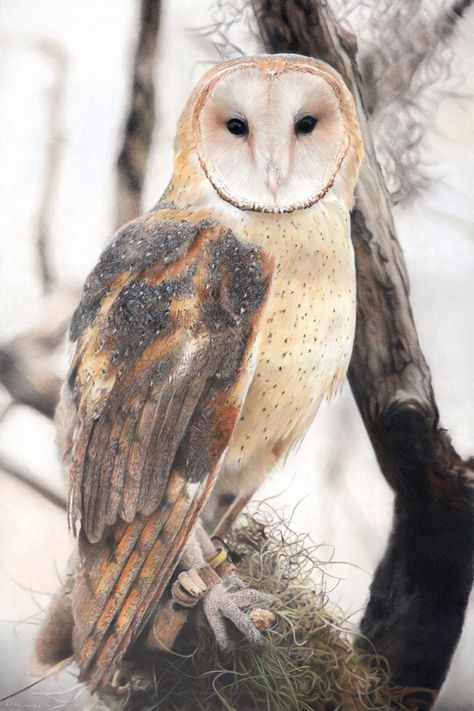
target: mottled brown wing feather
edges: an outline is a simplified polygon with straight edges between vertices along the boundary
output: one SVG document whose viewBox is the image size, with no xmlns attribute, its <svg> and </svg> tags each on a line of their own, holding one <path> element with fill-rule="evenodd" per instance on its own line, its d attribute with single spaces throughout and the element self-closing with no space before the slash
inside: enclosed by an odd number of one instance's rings
<svg viewBox="0 0 474 711">
<path fill-rule="evenodd" d="M 271 280 L 271 267 L 260 250 L 242 244 L 233 234 L 200 215 L 166 209 L 152 213 L 126 226 L 107 250 L 86 284 L 83 299 L 72 321 L 71 334 L 77 345 L 64 396 L 69 431 L 63 439 L 73 444 L 66 456 L 70 475 L 70 519 L 74 526 L 81 522 L 80 544 L 81 564 L 73 593 L 74 630 L 73 649 L 82 674 L 94 687 L 108 680 L 114 667 L 137 636 L 164 592 L 208 495 L 240 411 L 251 376 L 251 356 L 258 323 Z"/>
</svg>

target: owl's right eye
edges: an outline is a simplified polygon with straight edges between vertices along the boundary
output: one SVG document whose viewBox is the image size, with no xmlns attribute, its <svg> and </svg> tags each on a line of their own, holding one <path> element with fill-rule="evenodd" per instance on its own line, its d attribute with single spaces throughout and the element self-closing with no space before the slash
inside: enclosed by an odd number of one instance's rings
<svg viewBox="0 0 474 711">
<path fill-rule="evenodd" d="M 239 136 L 243 136 L 247 135 L 249 130 L 247 121 L 237 118 L 231 118 L 226 122 L 226 126 L 229 132 L 235 135 Z"/>
</svg>

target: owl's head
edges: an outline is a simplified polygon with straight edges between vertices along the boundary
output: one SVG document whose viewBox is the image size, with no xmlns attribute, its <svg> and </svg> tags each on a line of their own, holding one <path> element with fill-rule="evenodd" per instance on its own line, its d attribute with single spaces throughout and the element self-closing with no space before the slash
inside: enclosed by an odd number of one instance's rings
<svg viewBox="0 0 474 711">
<path fill-rule="evenodd" d="M 297 55 L 265 55 L 227 62 L 215 67 L 202 78 L 192 94 L 179 122 L 176 146 L 176 165 L 192 162 L 222 199 L 243 210 L 280 213 L 308 207 L 317 202 L 332 189 L 338 192 L 338 196 L 350 204 L 362 154 L 362 145 L 353 100 L 340 75 L 325 63 Z"/>
</svg>

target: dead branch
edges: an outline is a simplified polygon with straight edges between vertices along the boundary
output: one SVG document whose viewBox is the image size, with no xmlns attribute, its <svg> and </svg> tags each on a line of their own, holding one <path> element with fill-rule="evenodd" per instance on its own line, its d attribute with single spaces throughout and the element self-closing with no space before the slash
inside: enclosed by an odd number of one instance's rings
<svg viewBox="0 0 474 711">
<path fill-rule="evenodd" d="M 53 418 L 59 395 L 61 380 L 54 362 L 57 358 L 64 342 L 70 319 L 78 298 L 76 293 L 58 292 L 36 328 L 21 334 L 12 340 L 0 345 L 0 382 L 11 396 L 14 402 L 29 406 L 49 418 Z"/>
<path fill-rule="evenodd" d="M 30 406 L 49 418 L 53 418 L 55 409 L 57 403 L 60 385 L 60 380 L 54 373 L 45 371 L 40 367 L 34 355 L 36 343 L 25 343 L 21 340 L 0 348 L 0 381 L 15 401 Z"/>
<path fill-rule="evenodd" d="M 57 183 L 59 174 L 60 158 L 63 142 L 61 127 L 61 114 L 64 96 L 67 62 L 65 54 L 60 46 L 50 41 L 43 41 L 35 43 L 34 47 L 42 53 L 49 62 L 53 71 L 53 80 L 49 98 L 47 117 L 47 129 L 48 133 L 46 145 L 44 177 L 42 181 L 42 195 L 38 220 L 37 247 L 40 275 L 44 293 L 50 291 L 53 281 L 53 274 L 49 259 L 49 226 L 52 204 L 56 194 Z"/>
<path fill-rule="evenodd" d="M 330 63 L 343 75 L 356 101 L 366 152 L 352 218 L 352 231 L 358 278 L 357 328 L 349 378 L 350 384 L 383 473 L 396 494 L 394 527 L 388 550 L 375 575 L 371 590 L 371 597 L 361 628 L 390 663 L 394 682 L 406 687 L 424 686 L 437 691 L 442 684 L 461 631 L 473 575 L 474 532 L 473 497 L 474 470 L 472 461 L 462 462 L 439 423 L 429 369 L 420 347 L 409 301 L 408 278 L 401 248 L 397 240 L 388 195 L 376 156 L 362 96 L 361 78 L 357 68 L 354 45 L 349 36 L 339 29 L 327 4 L 313 0 L 252 0 L 267 52 L 293 52 L 318 57 Z M 432 695 L 414 692 L 414 703 L 431 703 Z M 440 615 L 443 619 L 443 630 L 438 629 Z"/>
<path fill-rule="evenodd" d="M 129 110 L 122 147 L 117 162 L 118 181 L 117 210 L 117 227 L 137 217 L 141 212 L 141 198 L 148 156 L 151 144 L 155 120 L 155 96 L 153 76 L 154 64 L 160 16 L 161 0 L 141 0 L 140 26 L 133 64 L 133 79 Z"/>
<path fill-rule="evenodd" d="M 18 466 L 2 455 L 0 455 L 0 470 L 17 480 L 25 484 L 45 499 L 63 510 L 66 510 L 66 502 L 65 498 L 57 494 L 37 481 L 34 476 L 30 474 Z"/>
</svg>

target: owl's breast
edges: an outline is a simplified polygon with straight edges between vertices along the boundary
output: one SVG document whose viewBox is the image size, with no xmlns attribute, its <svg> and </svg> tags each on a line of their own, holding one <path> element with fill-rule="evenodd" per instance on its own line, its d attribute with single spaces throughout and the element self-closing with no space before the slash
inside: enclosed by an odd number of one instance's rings
<svg viewBox="0 0 474 711">
<path fill-rule="evenodd" d="M 310 223 L 301 225 L 293 219 L 282 236 L 283 249 L 274 254 L 275 270 L 271 293 L 261 323 L 255 352 L 256 370 L 225 460 L 230 469 L 250 466 L 264 473 L 306 433 L 323 398 L 332 395 L 344 379 L 352 350 L 355 320 L 355 280 L 354 259 L 347 217 L 339 210 L 326 210 Z"/>
</svg>

